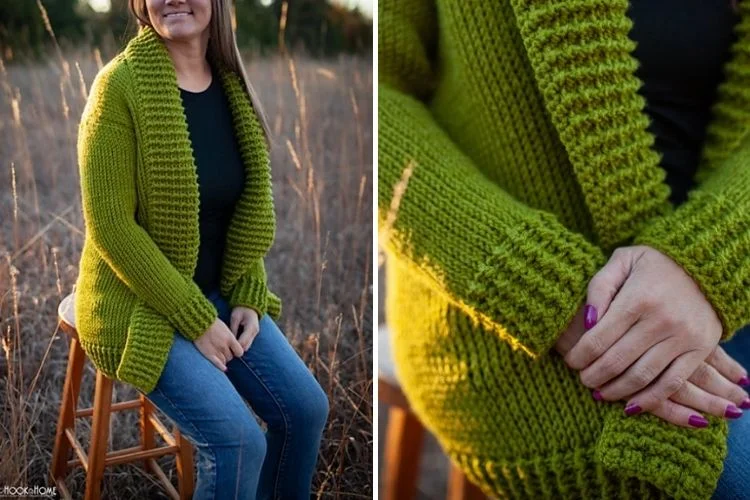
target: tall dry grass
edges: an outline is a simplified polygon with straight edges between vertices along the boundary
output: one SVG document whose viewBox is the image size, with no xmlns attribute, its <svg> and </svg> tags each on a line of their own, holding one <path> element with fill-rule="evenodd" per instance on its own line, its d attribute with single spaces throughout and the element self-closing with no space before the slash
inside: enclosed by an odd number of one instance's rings
<svg viewBox="0 0 750 500">
<path fill-rule="evenodd" d="M 324 61 L 283 55 L 259 60 L 250 55 L 246 61 L 248 72 L 268 114 L 276 143 L 272 153 L 274 196 L 278 223 L 275 242 L 266 260 L 269 282 L 285 303 L 280 326 L 329 395 L 331 409 L 313 484 L 316 498 L 371 498 L 372 494 L 372 112 L 372 59 L 344 56 Z M 48 474 L 66 364 L 68 339 L 57 326 L 57 308 L 60 300 L 73 290 L 84 235 L 75 147 L 77 127 L 91 81 L 102 64 L 115 54 L 111 47 L 80 47 L 74 50 L 55 50 L 44 64 L 4 64 L 0 58 L 0 329 L 3 350 L 0 354 L 0 485 L 51 485 Z M 158 482 L 138 465 L 121 465 L 107 469 L 103 487 L 104 498 L 161 498 L 163 494 Z M 137 445 L 138 414 L 132 410 L 113 414 L 110 430 L 110 450 Z M 94 367 L 87 361 L 79 406 L 92 405 Z M 115 383 L 114 400 L 137 398 L 137 392 L 126 384 Z M 77 419 L 76 435 L 87 448 L 91 419 Z M 68 475 L 67 486 L 82 493 L 85 477 L 80 469 Z M 163 456 L 158 463 L 174 474 L 173 458 Z"/>
</svg>

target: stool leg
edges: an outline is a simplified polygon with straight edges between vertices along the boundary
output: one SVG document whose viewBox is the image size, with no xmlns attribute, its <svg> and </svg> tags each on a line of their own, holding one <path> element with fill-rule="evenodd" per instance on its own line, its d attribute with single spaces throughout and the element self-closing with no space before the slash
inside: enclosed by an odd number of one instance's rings
<svg viewBox="0 0 750 500">
<path fill-rule="evenodd" d="M 180 500 L 191 500 L 194 490 L 193 448 L 189 440 L 184 437 L 175 425 L 173 431 L 175 441 L 180 450 L 176 456 L 176 466 L 178 477 L 178 484 Z"/>
<path fill-rule="evenodd" d="M 459 467 L 452 462 L 451 463 L 451 470 L 449 478 L 447 500 L 484 500 L 487 498 L 481 490 L 475 484 L 470 481 Z"/>
<path fill-rule="evenodd" d="M 60 409 L 57 426 L 51 466 L 51 472 L 53 484 L 59 479 L 64 480 L 68 471 L 67 463 L 71 445 L 65 433 L 66 429 L 75 429 L 75 419 L 85 358 L 85 354 L 76 338 L 71 338 L 69 345 L 69 355 L 64 384 Z"/>
<path fill-rule="evenodd" d="M 385 493 L 382 500 L 411 500 L 416 496 L 419 465 L 424 434 L 424 428 L 414 414 L 405 409 L 396 407 L 390 407 L 389 412 L 385 448 Z"/>
<path fill-rule="evenodd" d="M 140 419 L 141 443 L 143 450 L 153 449 L 155 446 L 155 430 L 150 418 L 150 417 L 154 410 L 153 404 L 142 392 L 139 396 L 141 405 L 140 410 Z M 151 464 L 151 459 L 147 457 L 144 461 L 145 470 L 150 473 L 155 473 Z"/>
<path fill-rule="evenodd" d="M 112 380 L 104 375 L 101 371 L 97 370 L 93 410 L 93 417 L 91 439 L 88 457 L 88 466 L 85 496 L 85 500 L 99 500 L 101 492 L 101 482 L 103 477 L 107 453 L 112 391 Z"/>
</svg>

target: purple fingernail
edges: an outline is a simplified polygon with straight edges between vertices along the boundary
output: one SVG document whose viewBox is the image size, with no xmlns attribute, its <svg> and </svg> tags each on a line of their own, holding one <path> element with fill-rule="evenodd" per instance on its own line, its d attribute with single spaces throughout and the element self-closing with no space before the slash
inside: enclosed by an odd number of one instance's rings
<svg viewBox="0 0 750 500">
<path fill-rule="evenodd" d="M 592 305 L 586 304 L 584 311 L 584 325 L 586 330 L 591 329 L 596 324 L 597 320 L 597 312 L 596 308 Z"/>
<path fill-rule="evenodd" d="M 626 416 L 631 416 L 641 412 L 641 407 L 636 404 L 631 404 L 626 406 L 624 411 L 625 411 Z"/>
<path fill-rule="evenodd" d="M 739 408 L 744 409 L 750 409 L 750 398 L 746 398 L 740 403 Z"/>
<path fill-rule="evenodd" d="M 699 415 L 691 415 L 688 420 L 688 423 L 692 426 L 701 428 L 704 427 L 708 426 L 708 421 L 703 417 Z"/>
<path fill-rule="evenodd" d="M 746 386 L 750 385 L 750 378 L 747 377 L 749 376 L 744 376 L 736 383 L 741 386 Z"/>
<path fill-rule="evenodd" d="M 603 398 L 599 390 L 595 390 L 593 391 L 592 392 L 593 398 L 597 401 L 601 401 Z"/>
<path fill-rule="evenodd" d="M 735 406 L 733 404 L 729 404 L 726 408 L 724 415 L 726 418 L 730 418 L 733 419 L 741 417 L 743 414 L 743 412 Z"/>
</svg>

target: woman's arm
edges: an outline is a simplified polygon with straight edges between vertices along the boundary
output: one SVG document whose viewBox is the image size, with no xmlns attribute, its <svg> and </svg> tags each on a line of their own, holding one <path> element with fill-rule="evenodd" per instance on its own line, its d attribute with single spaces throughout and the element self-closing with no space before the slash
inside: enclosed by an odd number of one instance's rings
<svg viewBox="0 0 750 500">
<path fill-rule="evenodd" d="M 434 77 L 429 52 L 436 42 L 437 30 L 434 7 L 428 0 L 384 0 L 379 3 L 379 142 L 378 207 L 382 246 L 408 262 L 411 267 L 471 315 L 491 325 L 502 338 L 521 347 L 533 357 L 545 354 L 564 330 L 583 303 L 588 281 L 607 260 L 601 251 L 579 234 L 567 230 L 554 215 L 524 205 L 487 179 L 435 121 L 426 105 L 431 93 Z M 394 195 L 394 188 L 402 180 L 407 185 L 402 195 Z M 403 171 L 413 165 L 408 180 Z"/>
<path fill-rule="evenodd" d="M 137 147 L 135 133 L 122 89 L 126 86 L 123 66 L 119 66 L 116 71 L 106 68 L 96 77 L 80 123 L 77 147 L 81 187 L 82 207 L 87 237 L 115 273 L 137 296 L 163 315 L 186 337 L 192 340 L 202 335 L 217 317 L 217 310 L 192 280 L 185 277 L 175 268 L 144 229 L 135 220 L 137 199 L 136 186 Z"/>
</svg>

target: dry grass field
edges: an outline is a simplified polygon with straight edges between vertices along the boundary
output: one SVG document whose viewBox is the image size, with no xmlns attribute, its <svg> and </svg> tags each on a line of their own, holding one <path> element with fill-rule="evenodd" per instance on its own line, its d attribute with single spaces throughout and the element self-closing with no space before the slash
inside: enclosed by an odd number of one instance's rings
<svg viewBox="0 0 750 500">
<path fill-rule="evenodd" d="M 276 144 L 272 152 L 274 195 L 278 227 L 275 241 L 266 262 L 270 285 L 284 302 L 280 326 L 329 395 L 331 409 L 313 485 L 316 498 L 371 498 L 373 493 L 372 350 L 372 228 L 372 107 L 373 75 L 371 59 L 349 56 L 320 61 L 299 56 L 258 59 L 246 54 L 246 68 L 269 117 Z M 91 47 L 52 51 L 46 63 L 30 65 L 6 61 L 0 65 L 0 288 L 0 485 L 49 486 L 48 472 L 67 358 L 68 339 L 56 324 L 59 301 L 73 290 L 84 233 L 75 146 L 78 122 L 90 84 L 99 67 L 114 55 L 114 49 Z M 160 485 L 138 465 L 113 466 L 105 472 L 103 498 L 164 498 Z M 138 414 L 131 410 L 113 414 L 110 431 L 110 450 L 137 445 Z M 91 406 L 95 368 L 87 361 L 79 405 Z M 67 486 L 81 496 L 85 479 L 80 469 L 68 476 Z M 116 401 L 137 397 L 135 389 L 118 382 L 113 390 Z M 91 419 L 78 418 L 76 433 L 86 448 Z M 174 476 L 173 458 L 164 456 L 158 463 Z"/>
</svg>

